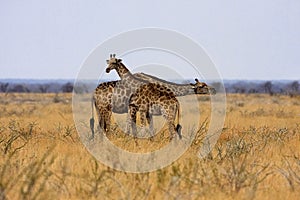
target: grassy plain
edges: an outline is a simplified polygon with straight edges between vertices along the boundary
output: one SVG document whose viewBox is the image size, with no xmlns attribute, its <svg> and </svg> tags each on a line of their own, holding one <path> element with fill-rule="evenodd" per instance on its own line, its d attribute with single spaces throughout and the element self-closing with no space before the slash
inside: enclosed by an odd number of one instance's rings
<svg viewBox="0 0 300 200">
<path fill-rule="evenodd" d="M 299 199 L 300 195 L 300 97 L 276 96 L 257 94 L 250 95 L 232 94 L 227 95 L 226 121 L 220 138 L 209 156 L 205 159 L 200 159 L 196 156 L 203 138 L 207 130 L 209 121 L 201 118 L 201 128 L 197 132 L 196 137 L 188 151 L 170 166 L 153 172 L 136 174 L 116 171 L 98 162 L 85 148 L 81 142 L 75 128 L 72 111 L 72 94 L 0 94 L 0 199 L 170 199 Z M 141 151 L 141 145 L 137 146 L 131 137 L 125 135 L 116 130 L 108 136 L 110 140 L 121 147 L 134 151 Z M 151 149 L 168 143 L 168 134 L 155 137 L 153 141 L 143 140 L 143 145 L 148 145 Z M 201 98 L 201 115 L 209 115 L 209 98 Z"/>
</svg>

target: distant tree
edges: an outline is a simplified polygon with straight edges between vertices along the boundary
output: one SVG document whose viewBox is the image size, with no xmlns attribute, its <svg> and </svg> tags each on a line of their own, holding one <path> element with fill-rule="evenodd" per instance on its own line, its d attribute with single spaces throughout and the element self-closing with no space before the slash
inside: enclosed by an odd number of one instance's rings
<svg viewBox="0 0 300 200">
<path fill-rule="evenodd" d="M 6 93 L 9 85 L 9 83 L 0 83 L 0 88 L 1 92 Z"/>
<path fill-rule="evenodd" d="M 294 81 L 288 85 L 288 94 L 292 97 L 298 94 L 299 90 L 299 83 L 298 81 Z"/>
<path fill-rule="evenodd" d="M 279 93 L 282 94 L 287 94 L 286 90 L 282 88 L 281 87 Z"/>
<path fill-rule="evenodd" d="M 77 85 L 77 86 L 73 88 L 75 92 L 76 93 L 80 94 L 84 93 L 88 93 L 88 87 L 84 84 L 79 84 L 81 85 Z"/>
<path fill-rule="evenodd" d="M 69 82 L 65 84 L 64 84 L 61 89 L 63 91 L 61 92 L 68 93 L 69 93 L 73 91 L 73 84 Z"/>
<path fill-rule="evenodd" d="M 273 85 L 271 81 L 268 81 L 263 84 L 263 85 L 265 93 L 267 93 L 271 95 L 273 95 L 273 90 L 272 89 Z"/>
<path fill-rule="evenodd" d="M 220 91 L 222 87 L 223 89 L 224 85 L 223 85 L 219 82 L 213 82 L 211 85 L 212 87 L 216 89 L 216 91 Z"/>
<path fill-rule="evenodd" d="M 298 81 L 294 81 L 291 83 L 291 87 L 292 91 L 297 92 L 299 91 L 299 82 Z"/>
<path fill-rule="evenodd" d="M 40 84 L 42 85 L 38 85 L 40 86 L 38 87 L 41 93 L 47 93 L 48 90 L 50 86 L 50 84 Z"/>
<path fill-rule="evenodd" d="M 244 86 L 238 85 L 234 85 L 236 86 L 233 86 L 234 93 L 238 93 L 242 94 L 246 92 L 246 88 L 245 90 Z"/>
<path fill-rule="evenodd" d="M 252 94 L 250 93 L 258 93 L 258 90 L 254 88 L 250 88 L 248 92 L 248 93 Z"/>
<path fill-rule="evenodd" d="M 26 87 L 27 86 L 20 84 L 18 84 L 16 85 L 8 91 L 10 92 L 23 93 L 27 93 L 31 91 Z"/>
</svg>

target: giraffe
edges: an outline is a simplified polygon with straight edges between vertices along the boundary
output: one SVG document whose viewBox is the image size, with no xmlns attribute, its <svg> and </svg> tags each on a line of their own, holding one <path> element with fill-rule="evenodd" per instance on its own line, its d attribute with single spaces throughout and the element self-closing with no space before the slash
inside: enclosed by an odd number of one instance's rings
<svg viewBox="0 0 300 200">
<path fill-rule="evenodd" d="M 92 100 L 92 110 L 94 104 L 97 111 L 99 120 L 99 125 L 105 132 L 109 132 L 111 120 L 110 120 L 112 112 L 121 114 L 123 113 L 127 113 L 128 109 L 128 103 L 130 95 L 139 87 L 139 84 L 143 84 L 151 82 L 158 83 L 167 87 L 177 96 L 182 96 L 196 94 L 215 94 L 216 90 L 204 83 L 198 81 L 198 79 L 195 79 L 196 83 L 184 84 L 178 84 L 166 81 L 150 75 L 142 73 L 131 74 L 124 64 L 122 64 L 120 58 L 119 61 L 121 63 L 116 63 L 117 58 L 111 56 L 110 60 L 112 63 L 115 62 L 115 68 L 119 65 L 124 68 L 124 72 L 122 76 L 131 77 L 133 75 L 138 83 L 134 88 L 133 85 L 129 84 L 124 85 L 124 81 L 120 80 L 116 81 L 106 82 L 99 84 L 97 88 L 95 89 Z M 93 127 L 94 117 L 92 116 L 90 125 L 93 133 Z M 159 110 L 152 112 L 153 115 L 159 115 L 161 114 Z M 151 128 L 153 125 L 149 127 Z"/>
<path fill-rule="evenodd" d="M 93 109 L 94 104 L 95 105 L 98 117 L 99 122 L 99 126 L 105 130 L 105 131 L 110 130 L 110 124 L 112 112 L 112 95 L 114 91 L 114 89 L 117 85 L 119 81 L 109 81 L 111 82 L 106 82 L 99 84 L 95 90 L 94 95 L 92 99 L 92 115 L 94 115 Z M 92 133 L 92 139 L 94 136 L 94 116 L 90 119 L 90 125 Z"/>
<path fill-rule="evenodd" d="M 146 122 L 147 115 L 152 115 L 152 111 L 159 109 L 167 122 L 170 134 L 170 139 L 174 138 L 177 132 L 181 140 L 181 125 L 179 124 L 180 112 L 180 106 L 179 102 L 176 98 L 175 94 L 168 88 L 159 84 L 155 83 L 150 83 L 143 85 L 137 89 L 135 93 L 130 96 L 129 102 L 128 115 L 126 132 L 130 134 L 130 127 L 135 137 L 137 132 L 136 125 L 136 113 L 140 112 L 141 123 L 143 128 L 145 126 Z M 174 122 L 176 118 L 177 113 L 177 125 L 175 128 Z M 150 135 L 153 136 L 153 134 Z"/>
</svg>

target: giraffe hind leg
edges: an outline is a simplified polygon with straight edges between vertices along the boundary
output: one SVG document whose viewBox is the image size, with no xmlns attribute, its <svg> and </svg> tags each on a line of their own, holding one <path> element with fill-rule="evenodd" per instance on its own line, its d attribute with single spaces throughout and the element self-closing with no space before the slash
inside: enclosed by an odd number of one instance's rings
<svg viewBox="0 0 300 200">
<path fill-rule="evenodd" d="M 94 137 L 94 133 L 95 135 L 94 130 L 94 117 L 93 117 L 91 118 L 90 119 L 90 127 L 92 134 L 91 138 L 93 139 Z"/>
<path fill-rule="evenodd" d="M 174 124 L 173 121 L 169 121 L 168 124 L 170 135 L 170 140 L 172 140 L 176 135 L 176 129 Z"/>
<path fill-rule="evenodd" d="M 170 139 L 174 138 L 176 135 L 177 134 L 181 140 L 182 137 L 181 132 L 182 127 L 179 123 L 175 128 L 174 122 L 176 118 L 176 114 L 177 110 L 175 109 L 171 109 L 166 112 L 166 116 L 165 117 L 168 122 L 169 129 L 170 133 L 171 134 Z"/>
<path fill-rule="evenodd" d="M 182 135 L 181 132 L 182 126 L 179 124 L 177 124 L 176 129 L 176 131 L 180 139 L 182 139 Z"/>
<path fill-rule="evenodd" d="M 111 117 L 112 113 L 111 110 L 107 110 L 105 113 L 104 118 L 104 128 L 105 132 L 109 132 L 110 130 L 111 121 Z"/>
<path fill-rule="evenodd" d="M 106 107 L 102 107 L 98 109 L 97 109 L 99 125 L 101 131 L 108 132 L 110 128 L 110 122 L 111 114 L 111 110 Z"/>
<path fill-rule="evenodd" d="M 174 121 L 173 117 L 174 118 L 170 113 L 171 112 L 167 111 L 167 108 L 163 108 L 162 110 L 162 114 L 166 121 L 167 122 L 170 135 L 169 139 L 172 140 L 173 138 L 176 134 L 175 126 L 173 122 Z"/>
</svg>

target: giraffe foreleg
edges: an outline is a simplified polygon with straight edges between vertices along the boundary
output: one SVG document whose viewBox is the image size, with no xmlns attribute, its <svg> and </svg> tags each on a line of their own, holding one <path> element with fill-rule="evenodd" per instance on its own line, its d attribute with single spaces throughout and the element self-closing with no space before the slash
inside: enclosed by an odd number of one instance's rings
<svg viewBox="0 0 300 200">
<path fill-rule="evenodd" d="M 149 125 L 150 135 L 150 137 L 153 137 L 154 135 L 153 118 L 153 116 L 151 112 L 147 112 L 146 118 Z"/>
<path fill-rule="evenodd" d="M 129 114 L 127 123 L 128 131 L 127 133 L 130 134 L 130 127 L 134 136 L 135 138 L 137 133 L 136 124 L 136 116 L 137 110 L 136 106 L 132 105 L 129 105 L 128 116 Z"/>
<path fill-rule="evenodd" d="M 127 114 L 126 124 L 125 131 L 126 134 L 130 134 L 131 123 L 130 112 L 130 107 Z"/>
<path fill-rule="evenodd" d="M 147 111 L 140 111 L 140 115 L 141 127 L 141 134 L 144 138 L 146 135 L 146 128 L 145 130 L 146 126 L 146 121 L 148 121 L 147 114 L 148 116 L 147 112 L 148 113 Z"/>
</svg>

